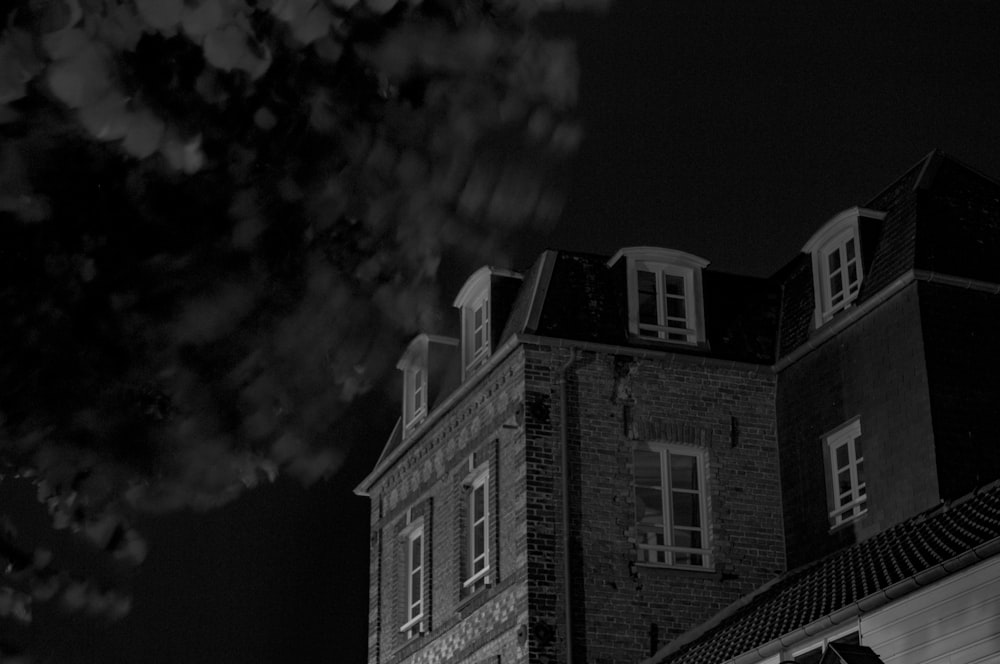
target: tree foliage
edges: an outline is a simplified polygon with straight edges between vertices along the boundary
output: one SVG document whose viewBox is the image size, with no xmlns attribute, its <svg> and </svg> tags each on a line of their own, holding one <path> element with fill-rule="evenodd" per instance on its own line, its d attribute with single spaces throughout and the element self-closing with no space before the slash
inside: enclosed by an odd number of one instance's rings
<svg viewBox="0 0 1000 664">
<path fill-rule="evenodd" d="M 308 483 L 335 470 L 345 447 L 331 433 L 354 397 L 370 389 L 390 364 L 405 333 L 434 326 L 435 279 L 442 256 L 454 251 L 484 257 L 498 234 L 553 217 L 559 208 L 552 175 L 580 138 L 571 116 L 576 92 L 575 60 L 570 44 L 541 37 L 531 23 L 543 0 L 14 0 L 0 9 L 0 335 L 0 473 L 32 482 L 55 527 L 72 530 L 126 564 L 141 561 L 146 546 L 132 525 L 143 511 L 215 507 L 283 471 Z M 0 587 L 0 619 L 30 620 L 32 600 L 59 598 L 64 605 L 114 617 L 127 610 L 127 599 L 52 568 L 48 552 L 19 541 L 9 519 L 0 533 L 0 561 L 8 566 Z"/>
</svg>

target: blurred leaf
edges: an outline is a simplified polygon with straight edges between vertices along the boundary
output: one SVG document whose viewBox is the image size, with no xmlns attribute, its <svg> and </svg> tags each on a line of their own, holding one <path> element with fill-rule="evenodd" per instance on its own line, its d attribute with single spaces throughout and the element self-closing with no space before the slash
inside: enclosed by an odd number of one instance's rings
<svg viewBox="0 0 1000 664">
<path fill-rule="evenodd" d="M 127 110 L 125 97 L 116 91 L 111 91 L 101 99 L 80 109 L 80 121 L 97 138 L 104 141 L 119 140 L 127 135 L 131 122 L 131 117 Z"/>
<path fill-rule="evenodd" d="M 64 103 L 73 108 L 94 104 L 109 91 L 111 83 L 105 61 L 96 45 L 88 41 L 68 57 L 55 61 L 49 68 L 47 74 L 48 84 L 54 95 Z"/>
<path fill-rule="evenodd" d="M 165 127 L 163 121 L 147 110 L 140 111 L 129 114 L 127 131 L 123 143 L 124 149 L 132 155 L 140 159 L 146 158 L 156 152 L 164 133 Z"/>
<path fill-rule="evenodd" d="M 184 8 L 183 0 L 134 0 L 140 17 L 151 27 L 162 32 L 168 32 L 173 30 L 181 20 Z"/>
<path fill-rule="evenodd" d="M 209 33 L 219 28 L 227 22 L 231 14 L 227 12 L 229 6 L 222 0 L 202 0 L 195 6 L 188 6 L 184 8 L 182 23 L 185 33 L 194 40 L 199 42 Z"/>
</svg>

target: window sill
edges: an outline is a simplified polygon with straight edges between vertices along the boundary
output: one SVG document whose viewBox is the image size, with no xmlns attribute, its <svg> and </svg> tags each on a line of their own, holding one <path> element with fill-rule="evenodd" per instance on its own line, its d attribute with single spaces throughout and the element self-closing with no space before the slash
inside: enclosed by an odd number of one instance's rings
<svg viewBox="0 0 1000 664">
<path fill-rule="evenodd" d="M 473 586 L 478 582 L 482 580 L 484 583 L 484 587 L 490 587 L 490 568 L 486 567 L 478 573 L 463 582 L 463 588 L 467 589 Z"/>
<path fill-rule="evenodd" d="M 426 618 L 422 615 L 409 621 L 400 627 L 399 630 L 401 633 L 405 633 L 415 628 L 418 628 L 419 636 L 423 636 L 426 632 L 423 627 L 423 623 Z"/>
<path fill-rule="evenodd" d="M 850 517 L 830 526 L 829 531 L 831 533 L 842 529 L 863 519 L 868 513 L 866 508 L 866 510 L 857 515 Z"/>
<path fill-rule="evenodd" d="M 697 577 L 698 578 L 711 578 L 717 580 L 722 580 L 722 572 L 714 567 L 707 567 L 703 568 L 668 565 L 663 563 L 654 563 L 650 562 L 636 561 L 634 565 L 642 568 L 659 570 L 671 575 Z"/>
<path fill-rule="evenodd" d="M 631 332 L 628 337 L 630 343 L 634 345 L 646 345 L 661 348 L 667 347 L 671 348 L 691 350 L 706 351 L 710 350 L 709 343 L 705 340 L 700 340 L 696 342 L 692 342 L 663 339 L 639 335 Z"/>
</svg>

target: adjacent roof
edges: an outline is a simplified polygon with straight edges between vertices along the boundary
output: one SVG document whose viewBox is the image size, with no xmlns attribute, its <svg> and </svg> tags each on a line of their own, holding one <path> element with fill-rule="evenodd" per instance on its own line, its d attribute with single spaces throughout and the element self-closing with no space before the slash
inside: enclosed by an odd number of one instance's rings
<svg viewBox="0 0 1000 664">
<path fill-rule="evenodd" d="M 856 303 L 861 304 L 912 269 L 989 282 L 1000 282 L 1000 265 L 993 259 L 1000 251 L 1000 184 L 957 160 L 939 151 L 932 151 L 862 207 L 887 213 L 884 220 L 866 225 L 861 231 L 861 248 L 865 275 Z M 807 254 L 800 254 L 772 277 L 782 285 L 781 322 L 778 357 L 786 355 L 804 343 L 811 333 L 814 302 L 811 259 Z"/>
<path fill-rule="evenodd" d="M 649 659 L 646 664 L 718 664 L 759 648 L 840 612 L 842 621 L 860 612 L 868 611 L 1000 552 L 1000 485 L 999 481 L 962 498 L 936 507 L 852 546 L 785 574 L 722 612 L 703 626 L 681 637 Z"/>
</svg>

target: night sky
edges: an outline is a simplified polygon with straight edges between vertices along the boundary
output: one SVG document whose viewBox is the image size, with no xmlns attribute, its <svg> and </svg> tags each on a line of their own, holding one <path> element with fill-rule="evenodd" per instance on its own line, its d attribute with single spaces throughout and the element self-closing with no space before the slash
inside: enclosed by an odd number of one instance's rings
<svg viewBox="0 0 1000 664">
<path fill-rule="evenodd" d="M 619 0 L 607 16 L 560 17 L 546 22 L 547 32 L 577 37 L 582 71 L 580 109 L 587 135 L 572 168 L 569 195 L 561 223 L 550 233 L 526 234 L 495 262 L 525 270 L 540 250 L 550 247 L 610 254 L 621 246 L 652 245 L 681 249 L 710 259 L 713 268 L 766 276 L 792 258 L 816 228 L 842 209 L 864 203 L 932 149 L 939 148 L 993 177 L 1000 175 L 1000 3 L 992 0 L 794 3 Z M 134 609 L 128 618 L 107 628 L 86 617 L 66 618 L 41 610 L 31 636 L 39 653 L 52 652 L 55 662 L 142 662 L 152 664 L 300 662 L 363 662 L 366 654 L 368 503 L 350 492 L 373 465 L 397 415 L 394 382 L 388 403 L 381 392 L 367 396 L 339 435 L 356 443 L 338 476 L 304 490 L 288 479 L 250 493 L 230 506 L 201 516 L 184 513 L 150 519 L 143 527 L 152 549 L 134 584 Z M 444 283 L 448 301 L 460 284 Z"/>
</svg>

